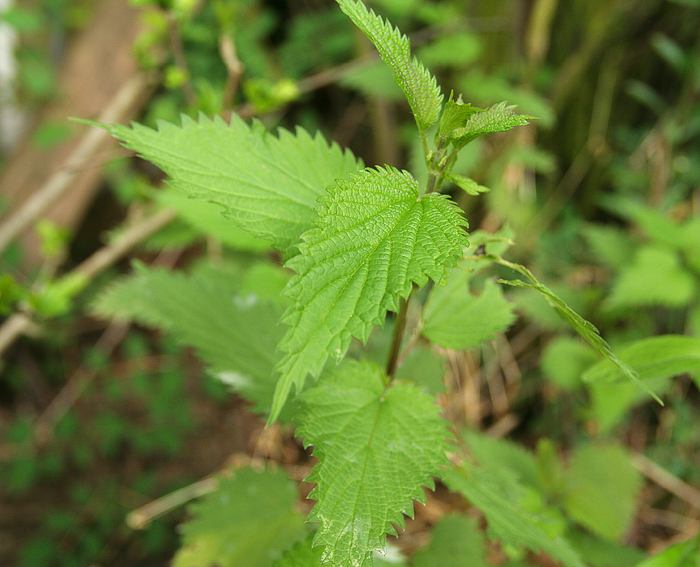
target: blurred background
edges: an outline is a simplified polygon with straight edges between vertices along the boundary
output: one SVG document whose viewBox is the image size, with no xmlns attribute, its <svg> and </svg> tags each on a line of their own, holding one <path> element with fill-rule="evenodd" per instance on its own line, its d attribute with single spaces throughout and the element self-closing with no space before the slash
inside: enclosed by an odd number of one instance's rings
<svg viewBox="0 0 700 567">
<path fill-rule="evenodd" d="M 408 107 L 374 51 L 330 0 L 0 0 L 0 566 L 166 565 L 180 544 L 176 527 L 185 517 L 184 501 L 170 505 L 161 517 L 151 506 L 156 498 L 192 484 L 230 464 L 253 459 L 275 459 L 300 481 L 308 470 L 308 458 L 285 429 L 270 428 L 225 386 L 207 373 L 193 352 L 169 336 L 138 325 L 106 321 L 91 314 L 90 305 L 99 291 L 137 262 L 169 269 L 225 261 L 244 266 L 270 254 L 264 243 L 230 232 L 216 212 L 206 224 L 184 202 L 162 192 L 160 171 L 117 146 L 106 133 L 68 120 L 71 116 L 119 123 L 178 121 L 181 114 L 256 117 L 268 127 L 301 125 L 351 148 L 369 164 L 389 162 L 425 176 Z M 370 4 L 409 34 L 417 56 L 450 88 L 478 106 L 505 100 L 537 119 L 529 126 L 469 146 L 457 168 L 492 190 L 479 198 L 455 193 L 474 229 L 511 231 L 516 242 L 509 256 L 526 265 L 599 328 L 615 347 L 658 334 L 700 335 L 700 0 L 374 0 Z M 584 385 L 579 376 L 596 358 L 535 295 L 519 290 L 507 293 L 521 317 L 506 335 L 467 353 L 437 352 L 433 361 L 446 388 L 441 400 L 452 420 L 564 458 L 585 438 L 611 439 L 627 448 L 636 471 L 648 480 L 636 499 L 634 519 L 593 565 L 620 567 L 637 561 L 636 550 L 652 551 L 697 533 L 700 525 L 700 396 L 693 374 L 700 373 L 700 349 L 687 355 L 676 376 L 655 376 L 653 386 L 667 401 L 663 408 L 628 385 Z M 452 505 L 439 491 L 410 525 L 401 545 L 411 551 L 431 523 Z M 531 565 L 554 565 L 543 558 L 531 558 Z"/>
</svg>

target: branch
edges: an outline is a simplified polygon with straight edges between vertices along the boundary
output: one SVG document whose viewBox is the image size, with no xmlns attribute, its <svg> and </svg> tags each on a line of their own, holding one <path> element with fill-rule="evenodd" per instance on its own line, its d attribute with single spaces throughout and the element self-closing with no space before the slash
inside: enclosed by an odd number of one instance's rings
<svg viewBox="0 0 700 567">
<path fill-rule="evenodd" d="M 0 253 L 4 250 L 14 238 L 18 236 L 43 214 L 71 187 L 71 183 L 78 173 L 84 168 L 100 147 L 103 142 L 109 138 L 109 134 L 105 129 L 91 128 L 83 137 L 68 158 L 64 166 L 59 170 L 18 210 L 6 219 L 0 227 Z M 106 123 L 118 121 L 127 109 L 131 107 L 144 93 L 151 85 L 151 78 L 144 75 L 138 75 L 126 83 L 117 93 L 105 110 L 99 115 L 98 120 Z"/>
<path fill-rule="evenodd" d="M 132 248 L 171 222 L 176 217 L 175 213 L 169 210 L 162 210 L 125 230 L 115 241 L 99 250 L 63 277 L 72 277 L 79 276 L 89 281 L 123 257 Z M 37 326 L 28 315 L 21 313 L 16 313 L 6 320 L 0 328 L 0 357 L 15 340 Z"/>
</svg>

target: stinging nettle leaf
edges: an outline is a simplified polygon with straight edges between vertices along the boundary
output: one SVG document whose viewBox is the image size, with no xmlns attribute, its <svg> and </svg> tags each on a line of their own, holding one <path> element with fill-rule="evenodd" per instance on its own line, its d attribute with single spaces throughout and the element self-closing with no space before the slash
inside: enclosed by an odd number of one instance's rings
<svg viewBox="0 0 700 567">
<path fill-rule="evenodd" d="M 465 229 L 467 223 L 460 209 L 446 196 L 431 194 L 420 197 L 416 181 L 407 173 L 389 167 L 365 170 L 348 179 L 339 180 L 320 201 L 316 226 L 304 234 L 299 247 L 300 253 L 287 263 L 296 273 L 285 290 L 292 303 L 284 318 L 289 328 L 279 346 L 284 355 L 278 367 L 281 377 L 276 390 L 271 419 L 275 419 L 294 385 L 301 392 L 307 375 L 318 376 L 330 355 L 339 360 L 345 355 L 353 337 L 366 342 L 373 327 L 383 322 L 387 311 L 397 311 L 400 299 L 408 296 L 414 284 L 422 286 L 430 279 L 440 281 L 450 266 L 460 257 L 467 242 Z"/>
<path fill-rule="evenodd" d="M 447 348 L 460 350 L 474 348 L 486 341 L 493 339 L 497 334 L 505 332 L 515 319 L 512 306 L 504 297 L 499 287 L 493 281 L 486 281 L 484 288 L 478 296 L 470 295 L 466 282 L 470 274 L 465 271 L 454 270 L 450 273 L 452 281 L 447 286 L 434 288 L 424 311 L 424 322 L 423 333 L 431 342 Z"/>
<path fill-rule="evenodd" d="M 483 535 L 474 519 L 460 515 L 452 514 L 443 517 L 434 527 L 432 531 L 430 544 L 425 548 L 418 551 L 413 558 L 412 567 L 487 567 L 485 543 Z"/>
<path fill-rule="evenodd" d="M 313 537 L 308 538 L 296 544 L 291 548 L 285 552 L 281 559 L 277 560 L 272 567 L 320 567 L 322 551 L 318 548 L 312 548 Z"/>
<path fill-rule="evenodd" d="M 142 269 L 137 273 L 111 284 L 98 297 L 92 310 L 102 316 L 138 322 L 163 328 L 174 335 L 181 343 L 195 348 L 198 354 L 216 376 L 254 404 L 256 412 L 269 412 L 276 377 L 274 368 L 279 356 L 275 349 L 283 331 L 277 324 L 283 312 L 283 307 L 239 288 L 236 281 L 248 278 L 225 268 L 208 268 L 195 271 L 191 275 L 159 269 L 153 270 Z"/>
<path fill-rule="evenodd" d="M 445 422 L 440 416 L 440 409 L 428 395 L 412 384 L 396 382 L 386 387 L 383 371 L 372 363 L 348 361 L 335 372 L 301 394 L 298 418 L 298 433 L 306 445 L 312 445 L 318 462 L 308 480 L 317 485 L 309 496 L 317 501 L 310 515 L 310 520 L 319 524 L 313 545 L 321 546 L 323 564 L 336 566 L 368 567 L 372 565 L 372 551 L 384 549 L 386 534 L 395 535 L 397 526 L 402 528 L 405 515 L 413 516 L 413 500 L 425 502 L 424 486 L 433 487 L 433 477 L 447 461 L 446 452 L 449 433 Z"/>
<path fill-rule="evenodd" d="M 447 179 L 459 188 L 469 195 L 474 196 L 489 192 L 490 188 L 481 185 L 474 180 L 465 176 L 453 173 L 448 175 L 447 174 Z"/>
<path fill-rule="evenodd" d="M 566 490 L 564 496 L 564 507 L 570 516 L 596 534 L 605 539 L 614 540 L 620 539 L 628 529 L 634 515 L 637 497 L 642 485 L 642 479 L 623 448 L 613 444 L 591 444 L 576 448 L 565 475 Z"/>
<path fill-rule="evenodd" d="M 554 533 L 548 523 L 546 516 L 536 511 L 529 510 L 525 504 L 530 500 L 526 489 L 511 475 L 501 468 L 469 466 L 465 464 L 461 466 L 450 468 L 443 474 L 443 478 L 450 490 L 460 493 L 483 512 L 488 522 L 489 533 L 506 544 L 544 552 L 567 567 L 584 567 L 584 564 L 566 539 Z"/>
<path fill-rule="evenodd" d="M 305 536 L 303 515 L 296 510 L 297 494 L 296 486 L 283 471 L 271 469 L 260 471 L 249 468 L 236 470 L 230 477 L 220 477 L 217 489 L 193 503 L 189 509 L 192 518 L 181 527 L 183 545 L 174 558 L 173 567 L 207 567 L 213 565 L 220 567 L 271 567 L 275 559 L 281 557 L 283 551 Z"/>
<path fill-rule="evenodd" d="M 508 131 L 515 127 L 527 125 L 532 118 L 531 116 L 516 114 L 514 106 L 510 106 L 505 101 L 474 113 L 469 113 L 464 125 L 451 131 L 449 135 L 455 145 L 461 147 L 483 135 Z"/>
<path fill-rule="evenodd" d="M 695 293 L 695 282 L 692 274 L 685 270 L 677 253 L 665 247 L 645 246 L 638 251 L 633 261 L 627 263 L 619 273 L 607 302 L 609 309 L 642 307 L 659 305 L 674 308 L 683 307 L 691 301 Z"/>
<path fill-rule="evenodd" d="M 374 45 L 383 61 L 391 70 L 397 83 L 404 93 L 420 130 L 425 130 L 437 121 L 441 109 L 443 96 L 435 78 L 412 54 L 409 39 L 389 22 L 383 19 L 372 10 L 367 8 L 360 0 L 337 0 L 341 9 L 368 38 Z"/>
<path fill-rule="evenodd" d="M 269 241 L 282 250 L 286 250 L 296 244 L 301 233 L 313 224 L 315 201 L 333 181 L 357 171 L 362 165 L 350 152 L 328 142 L 319 134 L 312 136 L 299 127 L 294 134 L 281 128 L 276 136 L 265 132 L 257 122 L 250 126 L 234 114 L 229 125 L 218 117 L 211 119 L 201 115 L 197 121 L 182 116 L 182 126 L 161 122 L 157 131 L 137 123 L 131 126 L 113 125 L 106 126 L 109 132 L 125 146 L 161 168 L 169 177 L 172 185 L 189 196 L 213 202 L 225 208 L 227 215 L 237 227 Z"/>
</svg>

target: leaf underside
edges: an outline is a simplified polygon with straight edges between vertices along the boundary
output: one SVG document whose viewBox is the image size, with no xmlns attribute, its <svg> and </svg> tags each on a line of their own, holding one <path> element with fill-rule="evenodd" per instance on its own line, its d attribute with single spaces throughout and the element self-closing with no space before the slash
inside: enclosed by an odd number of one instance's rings
<svg viewBox="0 0 700 567">
<path fill-rule="evenodd" d="M 439 416 L 439 408 L 429 396 L 413 384 L 397 383 L 385 388 L 382 370 L 370 363 L 349 361 L 301 395 L 298 433 L 306 445 L 312 445 L 318 462 L 308 480 L 317 484 L 309 496 L 317 501 L 309 518 L 319 526 L 313 544 L 323 549 L 322 560 L 325 565 L 363 567 L 372 566 L 371 552 L 384 548 L 387 534 L 396 535 L 396 526 L 403 527 L 404 515 L 413 516 L 413 500 L 425 501 L 423 486 L 433 487 L 433 477 L 445 463 L 448 433 L 445 421 Z"/>
<path fill-rule="evenodd" d="M 407 173 L 390 167 L 365 170 L 330 187 L 320 202 L 316 226 L 305 233 L 299 246 L 300 254 L 289 261 L 287 265 L 296 272 L 285 292 L 293 303 L 283 318 L 289 328 L 279 346 L 284 355 L 278 367 L 281 377 L 276 390 L 272 416 L 273 421 L 285 402 L 293 385 L 301 392 L 307 375 L 318 376 L 330 354 L 339 360 L 344 356 L 353 337 L 366 341 L 373 326 L 383 323 L 387 311 L 397 311 L 400 298 L 408 297 L 413 284 L 423 286 L 429 278 L 440 280 L 446 271 L 462 254 L 466 242 L 466 221 L 460 209 L 446 197 L 434 194 L 419 197 L 417 182 Z"/>
</svg>

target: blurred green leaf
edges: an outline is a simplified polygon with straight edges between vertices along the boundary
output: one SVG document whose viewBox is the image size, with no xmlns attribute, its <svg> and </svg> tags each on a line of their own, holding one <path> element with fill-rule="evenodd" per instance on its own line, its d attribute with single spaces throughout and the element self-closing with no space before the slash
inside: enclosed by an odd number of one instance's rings
<svg viewBox="0 0 700 567">
<path fill-rule="evenodd" d="M 695 293 L 695 283 L 693 277 L 683 269 L 677 254 L 670 250 L 659 247 L 647 246 L 639 249 L 631 264 L 623 266 L 614 284 L 610 295 L 607 299 L 606 304 L 609 309 L 631 308 L 660 305 L 670 307 L 681 307 L 689 303 Z"/>
<path fill-rule="evenodd" d="M 565 509 L 569 515 L 592 532 L 607 540 L 619 540 L 626 532 L 634 516 L 637 498 L 642 485 L 642 479 L 626 453 L 620 446 L 609 444 L 591 444 L 576 448 L 572 456 L 564 477 L 566 489 L 564 500 Z"/>
<path fill-rule="evenodd" d="M 483 535 L 474 519 L 463 516 L 453 514 L 442 517 L 432 530 L 430 544 L 426 547 L 421 549 L 415 554 L 411 563 L 411 567 L 487 567 L 485 543 Z"/>
<path fill-rule="evenodd" d="M 637 372 L 641 380 L 649 380 L 665 378 L 669 378 L 679 374 L 688 373 L 695 377 L 700 376 L 700 338 L 677 335 L 661 335 L 640 340 L 619 351 L 620 358 Z M 604 383 L 617 382 L 623 379 L 620 370 L 607 361 L 601 361 L 585 372 L 583 380 L 593 383 Z"/>
<path fill-rule="evenodd" d="M 649 559 L 640 563 L 637 567 L 700 567 L 700 535 L 683 542 L 672 545 Z"/>
<path fill-rule="evenodd" d="M 573 338 L 562 336 L 555 338 L 547 344 L 542 354 L 541 365 L 542 370 L 547 379 L 567 390 L 573 389 L 581 385 L 581 379 L 585 370 L 595 363 L 597 358 L 590 348 Z"/>
<path fill-rule="evenodd" d="M 221 567 L 270 567 L 275 559 L 280 558 L 284 550 L 304 536 L 304 518 L 296 509 L 297 495 L 296 487 L 281 470 L 270 469 L 259 471 L 248 468 L 236 470 L 230 477 L 219 477 L 218 486 L 215 491 L 194 502 L 189 508 L 191 519 L 182 526 L 182 547 L 177 553 L 173 562 L 173 567 L 200 567 L 214 565 Z"/>
<path fill-rule="evenodd" d="M 584 567 L 584 563 L 561 533 L 563 526 L 544 508 L 544 504 L 533 491 L 528 491 L 511 475 L 505 469 L 495 468 L 485 468 L 464 465 L 448 469 L 443 475 L 443 479 L 451 490 L 459 493 L 485 514 L 488 524 L 489 533 L 504 544 L 518 548 L 526 548 L 536 552 L 541 551 L 560 562 L 567 567 Z"/>
<path fill-rule="evenodd" d="M 470 294 L 468 290 L 469 273 L 460 267 L 449 272 L 446 285 L 438 285 L 434 287 L 423 313 L 424 322 L 423 333 L 429 340 L 443 347 L 460 350 L 474 348 L 502 333 L 512 324 L 515 318 L 511 304 L 504 298 L 500 289 L 493 281 L 487 280 L 481 293 L 477 296 Z"/>
</svg>

